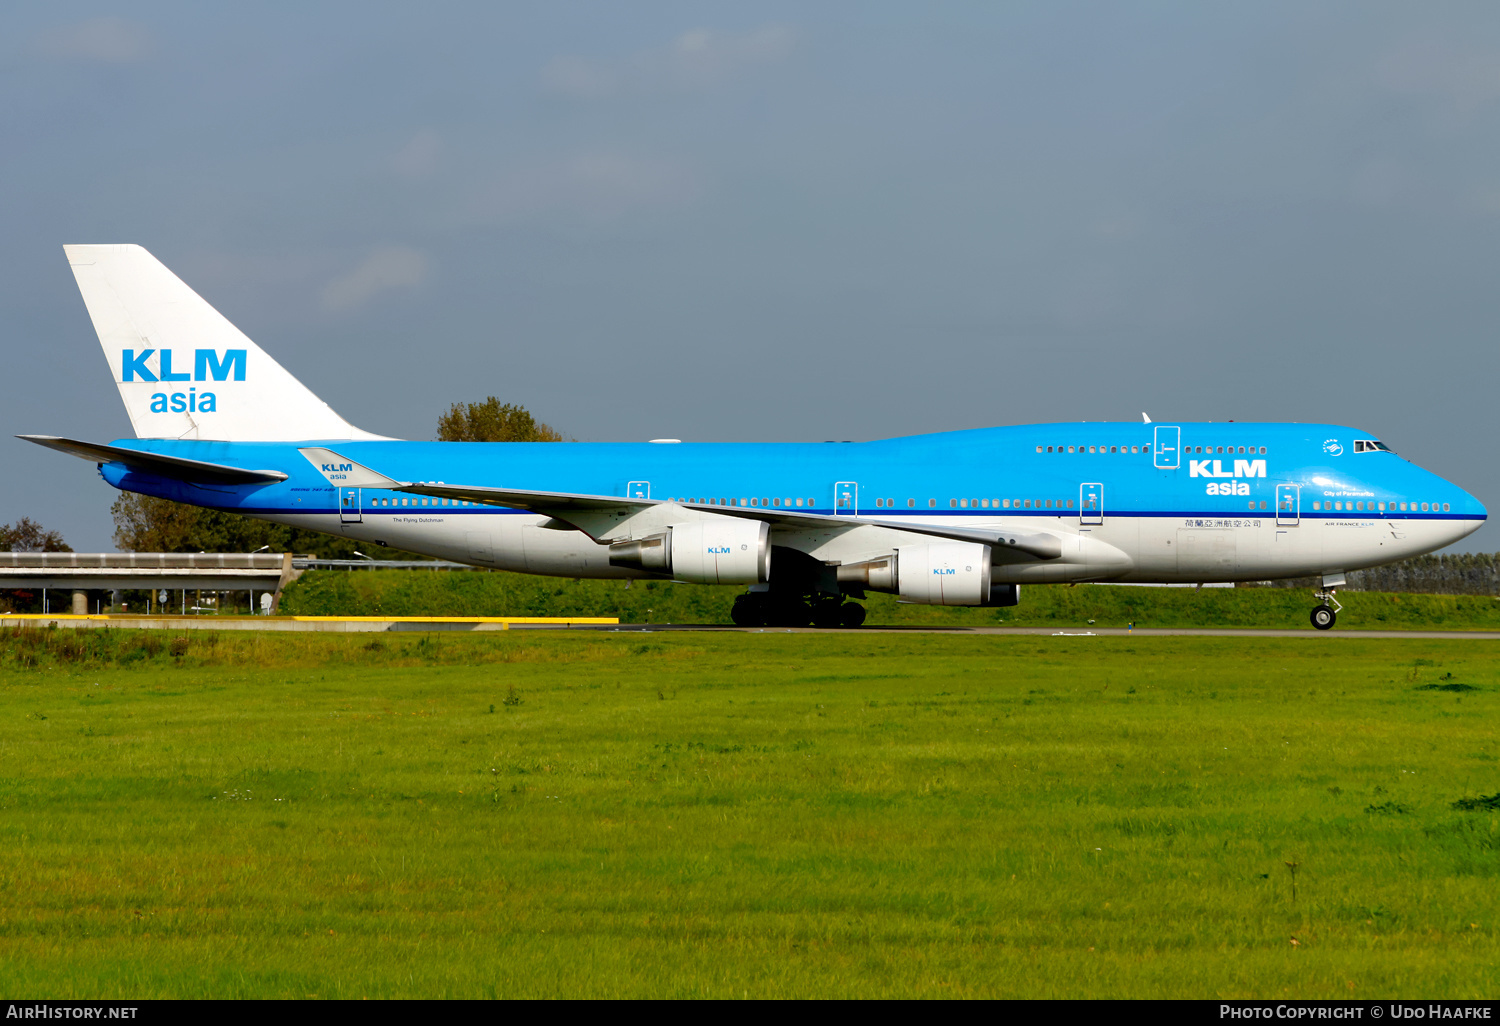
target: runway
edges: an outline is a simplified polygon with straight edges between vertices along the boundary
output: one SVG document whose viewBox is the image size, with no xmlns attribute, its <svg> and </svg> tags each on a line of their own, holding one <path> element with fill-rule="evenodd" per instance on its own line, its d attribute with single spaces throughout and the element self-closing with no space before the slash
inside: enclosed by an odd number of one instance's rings
<svg viewBox="0 0 1500 1026">
<path fill-rule="evenodd" d="M 1500 631 L 1331 630 L 1326 632 L 1310 629 L 1148 628 L 1057 627 L 1053 626 L 864 626 L 856 628 L 746 628 L 715 624 L 621 624 L 613 617 L 227 617 L 211 616 L 159 617 L 120 615 L 0 614 L 0 627 L 192 630 L 267 631 L 335 633 L 527 630 L 561 630 L 640 633 L 701 632 L 760 634 L 874 634 L 878 633 L 1058 637 L 1062 638 L 1141 637 L 1307 638 L 1320 641 L 1342 639 L 1437 640 L 1500 641 Z"/>
<path fill-rule="evenodd" d="M 1500 631 L 1478 631 L 1331 630 L 1326 632 L 1308 629 L 1108 628 L 925 626 L 866 626 L 855 628 L 745 628 L 720 625 L 675 625 L 622 624 L 611 626 L 580 626 L 573 629 L 628 632 L 707 632 L 832 634 L 916 633 L 1070 637 L 1075 638 L 1106 637 L 1228 637 L 1304 638 L 1323 640 L 1343 638 L 1427 640 L 1461 639 L 1466 640 L 1500 640 Z"/>
</svg>

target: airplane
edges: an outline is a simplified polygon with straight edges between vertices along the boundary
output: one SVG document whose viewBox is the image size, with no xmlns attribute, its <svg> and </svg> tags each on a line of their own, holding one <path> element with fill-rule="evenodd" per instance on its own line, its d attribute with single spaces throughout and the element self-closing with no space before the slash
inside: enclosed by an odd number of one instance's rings
<svg viewBox="0 0 1500 1026">
<path fill-rule="evenodd" d="M 1488 517 L 1483 505 L 1460 488 L 1402 458 L 1366 431 L 1325 424 L 1085 422 L 1003 426 L 852 443 L 477 443 L 396 440 L 352 426 L 139 245 L 68 245 L 65 251 L 137 436 L 103 444 L 50 435 L 17 436 L 88 460 L 116 488 L 493 569 L 572 578 L 657 580 L 746 587 L 731 615 L 738 626 L 857 627 L 864 621 L 867 592 L 886 592 L 912 604 L 1013 607 L 1026 583 L 1214 583 L 1314 576 L 1320 579 L 1310 620 L 1321 631 L 1334 627 L 1346 573 L 1431 552 L 1471 535 Z"/>
</svg>

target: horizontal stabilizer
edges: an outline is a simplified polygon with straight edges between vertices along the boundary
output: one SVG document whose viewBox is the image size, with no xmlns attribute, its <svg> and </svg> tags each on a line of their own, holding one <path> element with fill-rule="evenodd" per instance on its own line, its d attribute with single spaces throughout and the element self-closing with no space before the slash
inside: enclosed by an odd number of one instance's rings
<svg viewBox="0 0 1500 1026">
<path fill-rule="evenodd" d="M 133 470 L 182 481 L 217 484 L 273 483 L 287 480 L 288 474 L 273 470 L 252 470 L 134 450 L 117 446 L 82 441 L 54 436 L 18 435 L 22 439 L 97 463 L 119 463 Z"/>
</svg>

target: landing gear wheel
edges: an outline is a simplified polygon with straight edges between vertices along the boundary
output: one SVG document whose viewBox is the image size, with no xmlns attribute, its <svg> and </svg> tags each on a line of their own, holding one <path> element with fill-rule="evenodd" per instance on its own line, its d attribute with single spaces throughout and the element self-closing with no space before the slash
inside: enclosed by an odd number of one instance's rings
<svg viewBox="0 0 1500 1026">
<path fill-rule="evenodd" d="M 820 602 L 812 609 L 812 621 L 814 626 L 820 629 L 836 628 L 843 625 L 843 616 L 840 604 L 833 602 Z"/>
<path fill-rule="evenodd" d="M 1313 609 L 1310 615 L 1311 624 L 1318 630 L 1329 630 L 1335 625 L 1337 617 L 1335 612 L 1329 605 L 1319 605 Z"/>
<path fill-rule="evenodd" d="M 766 605 L 763 601 L 746 596 L 740 596 L 733 604 L 730 617 L 736 626 L 752 628 L 766 626 L 767 620 L 767 612 Z"/>
<path fill-rule="evenodd" d="M 843 628 L 856 628 L 862 625 L 866 617 L 866 607 L 853 602 L 847 602 L 840 607 L 841 621 Z"/>
</svg>

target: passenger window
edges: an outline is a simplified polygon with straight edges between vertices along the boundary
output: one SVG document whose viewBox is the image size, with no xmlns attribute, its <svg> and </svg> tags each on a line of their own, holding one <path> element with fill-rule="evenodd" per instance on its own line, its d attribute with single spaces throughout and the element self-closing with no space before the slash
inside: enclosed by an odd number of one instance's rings
<svg viewBox="0 0 1500 1026">
<path fill-rule="evenodd" d="M 1444 512 L 1450 512 L 1450 503 L 1444 503 L 1442 508 Z"/>
<path fill-rule="evenodd" d="M 1092 453 L 1096 453 L 1096 446 L 1089 446 L 1089 452 Z"/>
<path fill-rule="evenodd" d="M 935 508 L 937 505 L 937 499 L 929 499 L 929 508 Z"/>
<path fill-rule="evenodd" d="M 1131 454 L 1135 454 L 1139 452 L 1139 446 L 1131 446 Z"/>
<path fill-rule="evenodd" d="M 1378 502 L 1378 510 L 1382 512 L 1386 510 L 1386 502 Z"/>
<path fill-rule="evenodd" d="M 987 499 L 983 499 L 981 502 L 981 508 L 988 508 L 991 502 Z"/>
<path fill-rule="evenodd" d="M 1264 455 L 1267 453 L 1267 449 L 1264 445 L 1259 448 L 1259 454 Z"/>
<path fill-rule="evenodd" d="M 1262 510 L 1267 510 L 1267 502 L 1262 500 L 1259 504 L 1259 508 Z"/>
<path fill-rule="evenodd" d="M 1429 511 L 1429 504 L 1425 502 L 1421 504 L 1421 511 Z"/>
<path fill-rule="evenodd" d="M 968 499 L 963 499 L 965 500 L 960 500 L 959 505 L 964 508 L 968 508 Z M 951 505 L 951 499 L 950 502 Z"/>
<path fill-rule="evenodd" d="M 1003 508 L 1010 508 L 1011 504 L 1011 500 L 1005 499 L 1002 503 Z"/>
<path fill-rule="evenodd" d="M 1039 445 L 1035 448 L 1037 453 L 1042 453 L 1043 451 L 1043 447 Z"/>
<path fill-rule="evenodd" d="M 1051 453 L 1054 451 L 1052 446 L 1047 446 L 1046 448 L 1046 452 Z"/>
<path fill-rule="evenodd" d="M 1150 454 L 1151 450 L 1151 445 L 1147 444 L 1142 446 L 1141 450 L 1143 454 Z"/>
<path fill-rule="evenodd" d="M 909 498 L 907 504 L 908 508 L 915 508 L 916 503 L 914 498 Z"/>
<path fill-rule="evenodd" d="M 1312 508 L 1315 510 L 1321 510 L 1321 505 L 1319 501 L 1314 501 L 1312 504 Z"/>
<path fill-rule="evenodd" d="M 950 499 L 950 508 L 957 508 L 957 500 L 953 499 Z"/>
<path fill-rule="evenodd" d="M 803 507 L 803 499 L 798 497 L 795 501 L 795 505 L 798 507 Z"/>
<path fill-rule="evenodd" d="M 1066 502 L 1066 507 L 1070 509 L 1074 507 L 1074 500 L 1068 499 Z"/>
<path fill-rule="evenodd" d="M 1075 453 L 1075 446 L 1067 446 L 1068 453 Z"/>
<path fill-rule="evenodd" d="M 1025 508 L 1031 508 L 1032 500 L 1025 500 L 1024 503 Z"/>
</svg>

